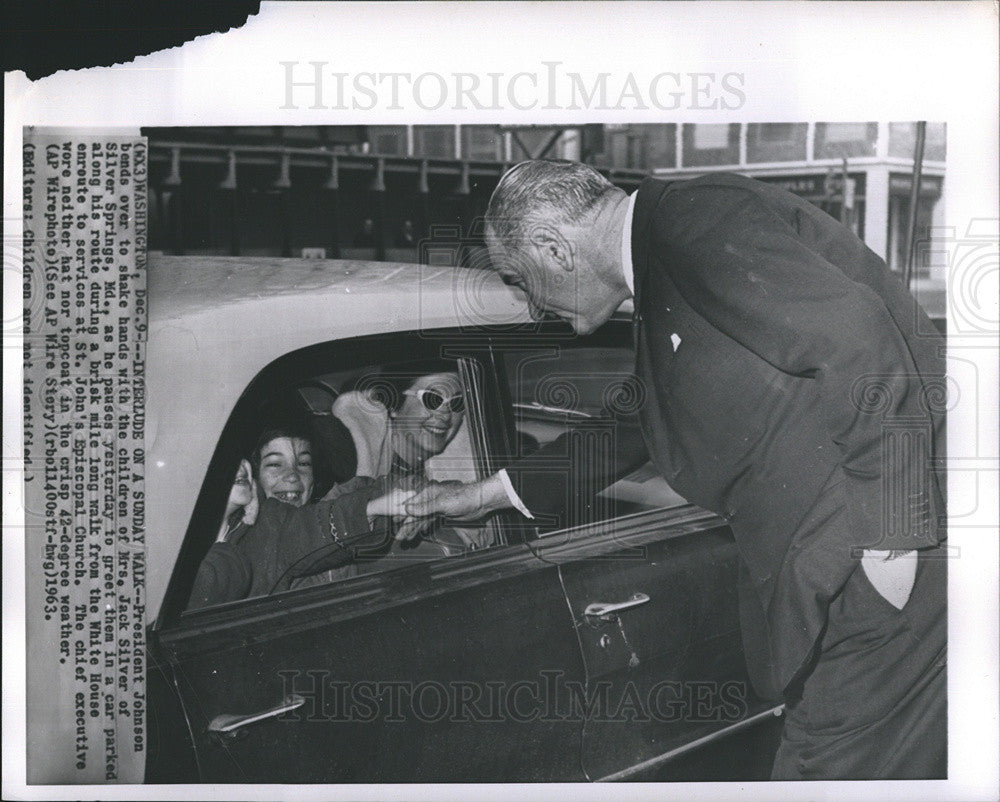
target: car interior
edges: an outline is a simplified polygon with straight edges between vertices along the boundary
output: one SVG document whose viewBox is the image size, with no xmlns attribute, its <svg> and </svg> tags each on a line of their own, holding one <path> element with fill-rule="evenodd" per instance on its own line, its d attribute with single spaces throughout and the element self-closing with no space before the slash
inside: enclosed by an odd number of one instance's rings
<svg viewBox="0 0 1000 802">
<path fill-rule="evenodd" d="M 488 457 L 481 365 L 470 358 L 367 361 L 342 370 L 296 371 L 270 383 L 252 404 L 247 397 L 241 401 L 244 420 L 253 424 L 240 430 L 239 459 L 248 458 L 252 443 L 262 431 L 284 423 L 311 435 L 315 479 L 313 503 L 333 487 L 358 475 L 415 474 L 426 480 L 470 482 L 485 477 L 508 459 L 523 458 L 555 443 L 561 436 L 588 429 L 604 439 L 603 451 L 587 458 L 605 458 L 614 445 L 619 422 L 635 414 L 644 398 L 631 373 L 632 350 L 618 345 L 589 345 L 585 346 L 504 349 L 500 361 L 506 403 L 516 439 L 512 453 L 493 462 Z M 573 525 L 685 505 L 686 501 L 669 487 L 643 450 L 638 467 L 607 486 L 591 487 L 592 497 L 580 515 L 525 521 L 517 513 L 495 514 L 479 521 L 454 522 L 438 519 L 414 541 L 395 541 L 386 552 L 356 565 L 349 575 L 380 572 L 551 534 Z M 394 451 L 406 401 L 413 417 L 440 415 L 445 405 L 458 406 L 443 415 L 449 424 L 420 464 L 412 467 Z M 434 386 L 435 378 L 454 383 L 450 392 Z M 569 493 L 583 492 L 571 481 Z M 566 470 L 557 463 L 552 470 Z M 219 480 L 216 487 L 230 487 Z"/>
<path fill-rule="evenodd" d="M 644 402 L 644 392 L 632 373 L 633 352 L 629 347 L 613 345 L 587 345 L 556 349 L 510 350 L 504 352 L 504 367 L 509 387 L 517 432 L 528 453 L 553 441 L 585 423 L 609 419 L 609 415 L 626 418 L 635 414 Z M 683 505 L 687 501 L 671 488 L 652 462 L 647 459 L 639 467 L 599 491 L 598 496 L 609 502 L 608 515 L 618 518 L 634 513 Z"/>
</svg>

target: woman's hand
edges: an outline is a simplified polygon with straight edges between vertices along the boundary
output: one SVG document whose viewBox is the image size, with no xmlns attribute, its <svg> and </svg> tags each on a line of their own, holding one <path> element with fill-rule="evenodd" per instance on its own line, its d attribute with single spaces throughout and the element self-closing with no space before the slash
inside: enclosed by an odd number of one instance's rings
<svg viewBox="0 0 1000 802">
<path fill-rule="evenodd" d="M 414 476 L 407 476 L 393 480 L 389 490 L 384 494 L 368 502 L 368 512 L 369 518 L 380 516 L 391 517 L 393 524 L 393 538 L 400 541 L 411 541 L 434 527 L 438 520 L 433 516 L 413 516 L 407 512 L 406 505 L 416 496 L 431 486 L 439 484 Z"/>
<path fill-rule="evenodd" d="M 390 517 L 395 520 L 407 517 L 405 504 L 416 494 L 417 490 L 395 487 L 385 494 L 369 501 L 367 507 L 368 518 L 379 517 Z"/>
</svg>

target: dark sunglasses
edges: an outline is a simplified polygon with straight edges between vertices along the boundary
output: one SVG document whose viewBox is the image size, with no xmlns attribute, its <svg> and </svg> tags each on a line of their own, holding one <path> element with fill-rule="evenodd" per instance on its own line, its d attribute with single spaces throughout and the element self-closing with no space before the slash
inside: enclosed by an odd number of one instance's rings
<svg viewBox="0 0 1000 802">
<path fill-rule="evenodd" d="M 429 389 L 422 389 L 418 390 L 407 390 L 403 394 L 416 396 L 427 410 L 434 411 L 440 408 L 443 403 L 447 402 L 450 409 L 453 413 L 459 413 L 463 411 L 465 406 L 464 401 L 464 397 L 461 393 L 447 397 L 439 392 Z"/>
</svg>

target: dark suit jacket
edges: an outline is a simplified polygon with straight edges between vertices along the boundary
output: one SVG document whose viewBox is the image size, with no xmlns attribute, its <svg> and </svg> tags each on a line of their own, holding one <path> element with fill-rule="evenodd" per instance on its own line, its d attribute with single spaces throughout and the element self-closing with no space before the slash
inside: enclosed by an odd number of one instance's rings
<svg viewBox="0 0 1000 802">
<path fill-rule="evenodd" d="M 546 529 L 568 527 L 600 519 L 597 493 L 646 463 L 649 459 L 637 414 L 617 414 L 606 409 L 603 415 L 584 424 L 579 422 L 570 430 L 531 454 L 521 458 L 506 467 L 512 486 L 524 504 Z"/>
<path fill-rule="evenodd" d="M 644 438 L 655 461 L 671 486 L 689 500 L 728 518 L 741 556 L 741 614 L 748 661 L 755 687 L 775 698 L 805 672 L 831 602 L 858 564 L 858 548 L 907 549 L 934 546 L 943 536 L 944 501 L 931 470 L 932 458 L 944 455 L 943 373 L 945 344 L 917 304 L 885 264 L 846 228 L 811 204 L 779 188 L 738 175 L 717 174 L 686 181 L 645 180 L 638 191 L 632 228 L 637 342 L 637 375 L 647 386 L 647 403 L 641 414 Z"/>
</svg>

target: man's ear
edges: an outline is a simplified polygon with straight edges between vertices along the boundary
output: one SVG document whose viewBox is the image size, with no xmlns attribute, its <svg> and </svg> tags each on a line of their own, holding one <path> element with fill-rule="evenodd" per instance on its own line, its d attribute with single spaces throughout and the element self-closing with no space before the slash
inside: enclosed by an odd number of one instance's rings
<svg viewBox="0 0 1000 802">
<path fill-rule="evenodd" d="M 529 236 L 529 240 L 542 254 L 543 261 L 569 273 L 574 270 L 574 262 L 570 245 L 568 241 L 558 229 L 550 225 L 542 224 L 533 227 Z"/>
</svg>

